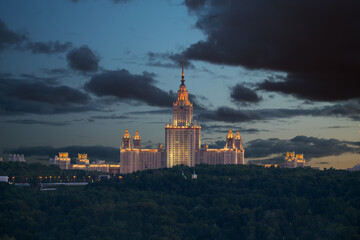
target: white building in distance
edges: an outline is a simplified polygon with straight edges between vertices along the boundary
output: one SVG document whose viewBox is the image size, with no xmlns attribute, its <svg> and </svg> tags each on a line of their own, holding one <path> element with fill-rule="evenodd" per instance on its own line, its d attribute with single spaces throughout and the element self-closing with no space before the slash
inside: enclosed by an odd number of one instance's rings
<svg viewBox="0 0 360 240">
<path fill-rule="evenodd" d="M 8 162 L 25 162 L 24 154 L 10 154 L 8 157 Z"/>
</svg>

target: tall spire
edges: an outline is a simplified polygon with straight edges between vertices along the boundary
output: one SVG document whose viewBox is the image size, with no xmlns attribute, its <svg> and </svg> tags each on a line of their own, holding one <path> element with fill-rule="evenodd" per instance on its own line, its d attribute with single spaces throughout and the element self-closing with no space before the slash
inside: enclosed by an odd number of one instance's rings
<svg viewBox="0 0 360 240">
<path fill-rule="evenodd" d="M 184 67 L 182 63 L 182 74 L 181 85 L 184 85 L 185 80 L 184 79 Z"/>
</svg>

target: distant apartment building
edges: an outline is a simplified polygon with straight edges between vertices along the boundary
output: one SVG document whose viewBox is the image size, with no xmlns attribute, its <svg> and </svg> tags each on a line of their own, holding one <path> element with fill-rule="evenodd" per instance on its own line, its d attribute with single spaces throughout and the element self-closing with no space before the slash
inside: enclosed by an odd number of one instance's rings
<svg viewBox="0 0 360 240">
<path fill-rule="evenodd" d="M 24 154 L 10 154 L 8 157 L 8 162 L 25 162 Z"/>
<path fill-rule="evenodd" d="M 285 168 L 289 168 L 304 167 L 306 162 L 303 156 L 303 154 L 295 154 L 295 152 L 287 152 L 286 155 L 284 165 Z"/>
</svg>

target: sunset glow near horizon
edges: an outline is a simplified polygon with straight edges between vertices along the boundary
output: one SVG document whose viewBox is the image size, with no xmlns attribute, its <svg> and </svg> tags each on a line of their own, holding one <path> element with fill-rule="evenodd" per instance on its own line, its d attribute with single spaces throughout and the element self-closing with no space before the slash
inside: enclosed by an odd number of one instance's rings
<svg viewBox="0 0 360 240">
<path fill-rule="evenodd" d="M 288 151 L 304 154 L 308 166 L 348 168 L 360 163 L 360 116 L 360 83 L 357 79 L 360 34 L 358 26 L 360 19 L 358 1 L 350 1 L 346 4 L 333 0 L 320 4 L 315 1 L 307 1 L 292 5 L 261 0 L 257 1 L 169 0 L 146 1 L 142 0 L 64 0 L 31 2 L 20 0 L 0 2 L 0 140 L 0 158 L 10 151 L 35 155 L 39 149 L 82 146 L 82 150 L 94 146 L 119 148 L 126 128 L 132 136 L 138 130 L 144 146 L 154 148 L 159 143 L 164 144 L 164 127 L 172 117 L 172 107 L 180 84 L 182 63 L 190 101 L 194 104 L 194 118 L 202 127 L 201 142 L 216 148 L 223 148 L 228 130 L 240 131 L 245 147 L 245 160 L 259 160 L 280 161 Z M 104 148 L 99 148 L 99 157 Z"/>
</svg>

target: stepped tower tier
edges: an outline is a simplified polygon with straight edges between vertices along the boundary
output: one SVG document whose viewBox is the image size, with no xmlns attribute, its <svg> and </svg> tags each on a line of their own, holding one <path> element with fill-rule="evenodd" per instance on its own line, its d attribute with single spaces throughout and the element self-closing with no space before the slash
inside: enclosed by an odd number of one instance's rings
<svg viewBox="0 0 360 240">
<path fill-rule="evenodd" d="M 189 100 L 188 95 L 188 91 L 185 84 L 183 83 L 185 82 L 184 77 L 184 70 L 182 70 L 182 75 L 181 84 L 178 91 L 178 95 L 177 100 L 173 105 L 173 122 L 174 126 L 188 126 L 192 125 L 193 117 L 193 105 Z"/>
</svg>

